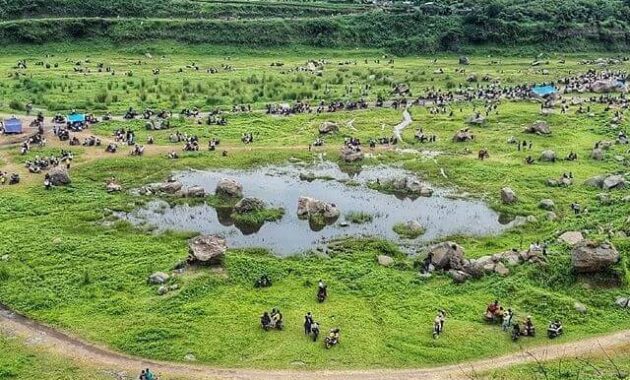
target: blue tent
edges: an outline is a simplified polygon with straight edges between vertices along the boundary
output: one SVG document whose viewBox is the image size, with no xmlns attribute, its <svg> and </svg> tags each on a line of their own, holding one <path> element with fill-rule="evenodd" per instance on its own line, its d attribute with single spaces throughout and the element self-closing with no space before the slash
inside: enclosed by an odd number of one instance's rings
<svg viewBox="0 0 630 380">
<path fill-rule="evenodd" d="M 86 120 L 85 114 L 69 114 L 67 118 L 68 122 L 73 123 L 71 124 L 78 123 L 85 123 L 85 118 Z"/>
<path fill-rule="evenodd" d="M 552 85 L 547 85 L 543 86 L 533 86 L 532 91 L 535 95 L 543 97 L 557 92 L 557 89 Z"/>
<path fill-rule="evenodd" d="M 12 118 L 8 119 L 4 119 L 4 129 L 5 133 L 22 133 L 22 121 L 16 118 Z"/>
</svg>

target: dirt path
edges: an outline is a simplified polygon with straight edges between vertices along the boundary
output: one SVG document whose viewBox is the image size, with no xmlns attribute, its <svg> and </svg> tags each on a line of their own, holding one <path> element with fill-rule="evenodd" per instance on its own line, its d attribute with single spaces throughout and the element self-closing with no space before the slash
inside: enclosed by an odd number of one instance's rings
<svg viewBox="0 0 630 380">
<path fill-rule="evenodd" d="M 409 107 L 406 107 L 403 112 L 403 121 L 394 127 L 393 131 L 394 135 L 398 140 L 400 142 L 402 142 L 402 137 L 401 132 L 412 123 L 413 119 L 412 121 L 411 115 L 408 110 Z"/>
<path fill-rule="evenodd" d="M 630 343 L 630 330 L 623 331 L 608 335 L 591 338 L 580 341 L 532 348 L 526 352 L 522 352 L 495 358 L 467 362 L 459 364 L 425 369 L 383 370 L 306 371 L 280 370 L 230 369 L 206 367 L 201 365 L 146 360 L 118 353 L 45 326 L 14 313 L 0 305 L 0 333 L 22 337 L 29 345 L 34 345 L 46 352 L 78 362 L 90 367 L 116 373 L 125 372 L 135 377 L 139 369 L 149 367 L 164 379 L 174 378 L 191 379 L 221 379 L 258 380 L 271 379 L 275 380 L 312 379 L 374 380 L 413 379 L 435 380 L 440 379 L 468 379 L 470 374 L 531 362 L 586 355 L 597 355 L 603 349 L 611 353 L 617 348 Z"/>
</svg>

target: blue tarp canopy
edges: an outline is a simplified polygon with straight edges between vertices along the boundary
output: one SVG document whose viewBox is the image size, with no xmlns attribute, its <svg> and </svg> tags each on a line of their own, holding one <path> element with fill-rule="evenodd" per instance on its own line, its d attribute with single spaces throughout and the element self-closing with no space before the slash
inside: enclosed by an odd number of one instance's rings
<svg viewBox="0 0 630 380">
<path fill-rule="evenodd" d="M 535 86 L 532 88 L 532 92 L 537 95 L 540 96 L 546 96 L 557 92 L 557 89 L 552 85 L 547 85 L 543 86 Z"/>
<path fill-rule="evenodd" d="M 8 119 L 4 119 L 4 127 L 5 133 L 22 133 L 22 121 L 16 118 L 12 118 Z"/>
<path fill-rule="evenodd" d="M 69 114 L 67 118 L 68 122 L 73 123 L 84 123 L 86 118 L 85 119 L 85 114 Z"/>
</svg>

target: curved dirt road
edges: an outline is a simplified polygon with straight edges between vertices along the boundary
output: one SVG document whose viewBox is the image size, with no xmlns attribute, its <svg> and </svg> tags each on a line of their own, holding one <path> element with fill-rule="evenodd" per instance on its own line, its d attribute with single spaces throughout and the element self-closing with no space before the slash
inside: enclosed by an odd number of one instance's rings
<svg viewBox="0 0 630 380">
<path fill-rule="evenodd" d="M 500 357 L 426 369 L 317 371 L 237 369 L 212 368 L 193 364 L 162 362 L 142 359 L 114 352 L 106 348 L 92 344 L 50 328 L 16 314 L 0 305 L 0 332 L 21 337 L 47 352 L 107 371 L 125 371 L 133 376 L 137 374 L 140 369 L 149 367 L 164 379 L 174 378 L 191 379 L 277 380 L 310 379 L 374 380 L 417 379 L 431 380 L 444 379 L 469 379 L 471 374 L 539 360 L 550 360 L 559 358 L 601 353 L 602 349 L 611 351 L 630 342 L 630 330 L 615 333 L 574 342 L 532 348 L 526 352 L 512 354 Z"/>
</svg>

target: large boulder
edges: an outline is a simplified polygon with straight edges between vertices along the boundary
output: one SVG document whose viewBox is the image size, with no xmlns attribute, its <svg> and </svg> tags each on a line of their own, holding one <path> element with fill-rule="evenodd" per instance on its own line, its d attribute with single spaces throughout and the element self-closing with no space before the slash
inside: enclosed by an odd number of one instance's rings
<svg viewBox="0 0 630 380">
<path fill-rule="evenodd" d="M 590 178 L 585 181 L 585 185 L 592 187 L 599 188 L 603 188 L 604 180 L 608 177 L 605 175 L 599 175 Z"/>
<path fill-rule="evenodd" d="M 508 187 L 503 187 L 505 188 L 502 188 L 500 193 L 501 199 L 504 204 L 511 204 L 515 203 L 518 199 L 515 193 L 512 189 Z"/>
<path fill-rule="evenodd" d="M 619 296 L 621 297 L 617 297 L 615 301 L 616 305 L 620 307 L 621 308 L 630 308 L 630 297 L 623 297 Z"/>
<path fill-rule="evenodd" d="M 58 166 L 50 170 L 49 174 L 50 182 L 53 186 L 61 186 L 70 184 L 71 180 L 68 172 L 64 166 Z"/>
<path fill-rule="evenodd" d="M 326 121 L 327 122 L 322 122 L 319 127 L 319 133 L 322 134 L 326 134 L 330 133 L 337 132 L 339 129 L 338 125 L 334 122 Z"/>
<path fill-rule="evenodd" d="M 613 245 L 607 242 L 599 244 L 595 242 L 587 240 L 583 240 L 575 245 L 572 250 L 572 267 L 574 272 L 579 273 L 595 273 L 603 271 L 615 264 L 620 260 L 619 252 L 615 249 Z"/>
<path fill-rule="evenodd" d="M 620 189 L 625 187 L 626 183 L 625 179 L 623 175 L 612 175 L 607 177 L 603 180 L 602 187 L 604 189 Z"/>
<path fill-rule="evenodd" d="M 362 160 L 364 157 L 364 153 L 361 151 L 355 148 L 347 147 L 349 146 L 344 146 L 341 150 L 341 159 L 346 162 L 354 162 Z"/>
<path fill-rule="evenodd" d="M 189 259 L 191 262 L 211 265 L 217 265 L 222 263 L 227 248 L 226 241 L 223 237 L 216 235 L 200 235 L 189 240 Z"/>
<path fill-rule="evenodd" d="M 466 56 L 460 56 L 459 59 L 459 64 L 462 65 L 469 65 L 470 63 L 470 61 L 468 57 Z"/>
<path fill-rule="evenodd" d="M 547 162 L 555 162 L 557 158 L 556 157 L 556 153 L 552 150 L 546 150 L 542 152 L 540 157 L 540 161 Z"/>
<path fill-rule="evenodd" d="M 547 135 L 551 133 L 550 127 L 548 125 L 545 121 L 536 121 L 536 122 L 528 127 L 523 131 L 526 133 L 530 133 L 542 135 Z"/>
<path fill-rule="evenodd" d="M 590 178 L 585 181 L 585 185 L 592 187 L 609 190 L 612 189 L 623 189 L 626 185 L 626 181 L 624 175 L 598 175 Z"/>
<path fill-rule="evenodd" d="M 312 216 L 319 215 L 323 216 L 326 219 L 335 219 L 339 217 L 340 213 L 339 209 L 333 204 L 329 203 L 309 197 L 300 197 L 298 200 L 298 206 L 297 213 L 298 217 L 303 218 L 308 218 Z"/>
<path fill-rule="evenodd" d="M 622 83 L 618 82 L 614 80 L 599 80 L 592 83 L 590 87 L 591 92 L 598 93 L 622 92 L 626 92 L 627 90 L 626 86 Z"/>
<path fill-rule="evenodd" d="M 455 242 L 447 241 L 434 245 L 430 247 L 428 253 L 431 259 L 431 264 L 433 264 L 436 269 L 445 270 L 447 271 L 453 269 L 460 270 L 464 265 L 464 249 Z"/>
<path fill-rule="evenodd" d="M 223 178 L 218 182 L 215 190 L 215 194 L 221 196 L 232 197 L 237 198 L 241 198 L 243 194 L 243 188 L 241 184 L 237 180 L 233 179 Z"/>
<path fill-rule="evenodd" d="M 237 213 L 241 214 L 258 211 L 265 209 L 265 202 L 257 198 L 251 197 L 245 197 L 240 200 L 234 207 L 234 209 Z"/>
<path fill-rule="evenodd" d="M 448 271 L 449 276 L 452 278 L 455 283 L 463 283 L 467 281 L 470 277 L 470 275 L 464 271 L 452 269 Z"/>
</svg>

